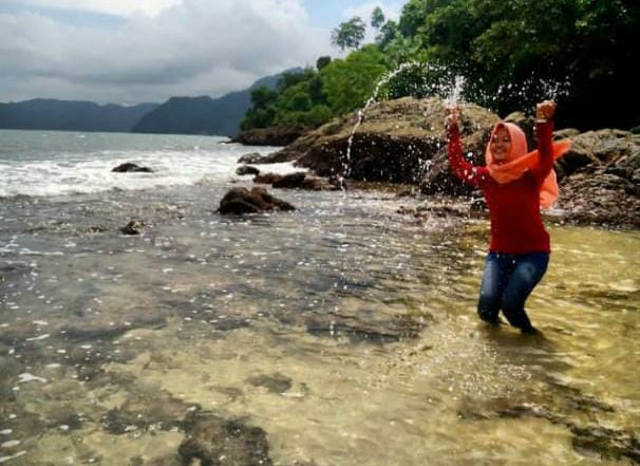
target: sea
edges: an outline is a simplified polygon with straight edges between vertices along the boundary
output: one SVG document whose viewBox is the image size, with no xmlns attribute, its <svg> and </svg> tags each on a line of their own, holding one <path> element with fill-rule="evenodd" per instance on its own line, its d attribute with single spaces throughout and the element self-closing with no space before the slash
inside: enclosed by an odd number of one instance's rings
<svg viewBox="0 0 640 466">
<path fill-rule="evenodd" d="M 549 223 L 553 251 L 548 273 L 527 302 L 529 315 L 542 334 L 526 337 L 506 325 L 490 329 L 477 320 L 475 311 L 488 241 L 487 219 L 453 216 L 438 208 L 419 219 L 401 212 L 417 207 L 418 200 L 398 196 L 392 187 L 326 192 L 271 189 L 270 193 L 295 205 L 296 211 L 222 217 L 217 211 L 221 197 L 232 187 L 253 186 L 251 177 L 235 175 L 239 158 L 246 153 L 268 154 L 279 148 L 241 146 L 221 137 L 0 130 L 0 464 L 39 466 L 62 465 L 165 466 L 189 464 L 312 466 L 413 465 L 640 465 L 640 232 Z M 153 173 L 113 173 L 112 168 L 128 162 L 151 168 Z M 288 173 L 299 170 L 290 164 L 257 165 L 264 172 Z M 120 229 L 133 219 L 142 225 L 140 235 L 124 235 Z"/>
</svg>

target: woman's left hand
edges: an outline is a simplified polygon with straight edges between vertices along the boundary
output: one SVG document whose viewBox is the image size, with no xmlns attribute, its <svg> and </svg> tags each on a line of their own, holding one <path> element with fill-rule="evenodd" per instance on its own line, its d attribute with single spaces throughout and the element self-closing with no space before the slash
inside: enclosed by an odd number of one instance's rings
<svg viewBox="0 0 640 466">
<path fill-rule="evenodd" d="M 537 104 L 536 109 L 536 120 L 541 121 L 549 121 L 553 119 L 557 105 L 555 101 L 551 100 L 546 100 Z"/>
</svg>

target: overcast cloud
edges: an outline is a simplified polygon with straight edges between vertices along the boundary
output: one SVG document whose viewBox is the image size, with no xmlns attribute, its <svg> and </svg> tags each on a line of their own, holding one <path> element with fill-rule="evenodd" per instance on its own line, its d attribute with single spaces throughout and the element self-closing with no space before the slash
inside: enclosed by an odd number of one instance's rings
<svg viewBox="0 0 640 466">
<path fill-rule="evenodd" d="M 92 100 L 100 102 L 135 103 L 146 101 L 162 102 L 172 95 L 218 95 L 245 88 L 259 78 L 296 66 L 313 65 L 319 55 L 337 53 L 330 45 L 330 29 L 314 27 L 300 0 L 19 0 L 6 0 L 5 6 L 13 4 L 14 8 L 0 10 L 0 101 L 14 101 L 37 97 Z M 65 21 L 65 10 L 96 16 L 91 22 Z M 370 13 L 376 3 L 369 3 L 352 10 L 345 6 L 343 18 L 336 18 L 336 24 L 352 13 Z M 390 2 L 391 7 L 392 17 L 397 13 L 396 2 Z M 102 16 L 110 21 L 99 21 Z"/>
</svg>

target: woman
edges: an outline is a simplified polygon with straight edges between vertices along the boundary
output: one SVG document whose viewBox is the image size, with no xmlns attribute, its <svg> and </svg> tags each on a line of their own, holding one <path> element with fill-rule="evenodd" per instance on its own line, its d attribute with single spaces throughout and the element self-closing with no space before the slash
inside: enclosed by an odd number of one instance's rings
<svg viewBox="0 0 640 466">
<path fill-rule="evenodd" d="M 455 175 L 469 185 L 482 189 L 489 209 L 491 224 L 491 240 L 481 287 L 478 310 L 481 319 L 496 326 L 499 322 L 498 315 L 501 309 L 510 324 L 518 328 L 524 333 L 536 332 L 530 321 L 524 308 L 526 300 L 547 270 L 550 250 L 550 238 L 541 220 L 540 207 L 551 207 L 559 194 L 553 165 L 555 159 L 563 155 L 570 148 L 570 141 L 552 144 L 553 122 L 556 105 L 554 101 L 544 101 L 536 106 L 536 129 L 538 141 L 538 150 L 528 154 L 526 138 L 522 130 L 514 124 L 501 122 L 494 127 L 485 153 L 486 167 L 474 167 L 463 158 L 459 126 L 460 109 L 456 108 L 447 110 L 448 153 L 451 169 Z"/>
</svg>

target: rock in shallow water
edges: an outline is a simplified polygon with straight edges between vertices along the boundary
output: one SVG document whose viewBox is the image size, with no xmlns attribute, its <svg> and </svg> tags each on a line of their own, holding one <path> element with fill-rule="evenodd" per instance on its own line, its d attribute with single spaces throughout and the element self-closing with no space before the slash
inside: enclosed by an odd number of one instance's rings
<svg viewBox="0 0 640 466">
<path fill-rule="evenodd" d="M 236 174 L 239 176 L 250 175 L 258 175 L 260 174 L 260 170 L 255 167 L 248 165 L 243 165 L 236 170 Z"/>
<path fill-rule="evenodd" d="M 292 379 L 279 373 L 276 373 L 271 375 L 262 375 L 250 378 L 246 381 L 255 387 L 263 387 L 272 393 L 277 394 L 281 394 L 287 392 L 292 386 Z"/>
<path fill-rule="evenodd" d="M 258 213 L 268 211 L 290 211 L 295 210 L 294 206 L 287 202 L 274 197 L 263 188 L 255 187 L 250 191 L 245 188 L 233 188 L 222 198 L 218 212 L 221 214 L 237 214 Z"/>
<path fill-rule="evenodd" d="M 147 167 L 143 167 L 133 163 L 124 163 L 113 169 L 112 168 L 112 172 L 123 173 L 134 172 L 138 172 L 151 173 L 154 171 Z"/>
<path fill-rule="evenodd" d="M 120 232 L 125 235 L 140 235 L 142 231 L 143 226 L 144 226 L 143 222 L 136 220 L 132 220 L 125 226 L 121 228 L 120 227 Z"/>
<path fill-rule="evenodd" d="M 201 465 L 209 466 L 226 464 L 237 466 L 269 466 L 273 464 L 269 456 L 269 449 L 265 431 L 260 428 L 248 426 L 237 420 L 224 420 L 212 415 L 201 417 L 191 431 L 189 437 L 179 446 L 179 453 L 184 464 L 191 464 L 195 461 L 199 461 Z"/>
</svg>

